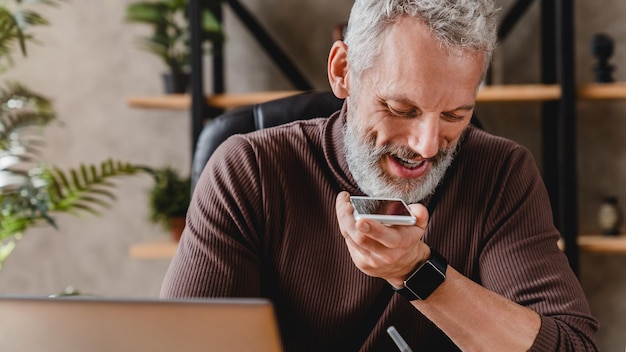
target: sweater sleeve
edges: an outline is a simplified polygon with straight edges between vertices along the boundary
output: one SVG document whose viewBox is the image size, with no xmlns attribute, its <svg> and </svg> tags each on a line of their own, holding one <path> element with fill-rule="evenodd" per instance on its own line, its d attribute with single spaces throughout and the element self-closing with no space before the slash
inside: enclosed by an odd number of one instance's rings
<svg viewBox="0 0 626 352">
<path fill-rule="evenodd" d="M 501 190 L 490 199 L 491 208 L 485 226 L 487 236 L 484 243 L 484 249 L 480 257 L 480 277 L 483 286 L 535 311 L 541 315 L 541 327 L 531 351 L 593 351 L 598 349 L 593 339 L 598 327 L 597 321 L 592 317 L 584 294 L 577 278 L 571 270 L 566 257 L 556 244 L 559 238 L 558 231 L 554 228 L 548 196 L 536 165 L 529 152 L 523 146 L 512 150 L 498 178 L 500 185 L 495 188 Z"/>
<path fill-rule="evenodd" d="M 187 216 L 185 229 L 176 253 L 166 273 L 161 290 L 161 298 L 190 297 L 259 297 L 261 284 L 260 265 L 260 242 L 258 229 L 262 227 L 262 206 L 257 165 L 253 149 L 243 137 L 231 137 L 217 149 L 205 168 L 194 191 Z"/>
</svg>

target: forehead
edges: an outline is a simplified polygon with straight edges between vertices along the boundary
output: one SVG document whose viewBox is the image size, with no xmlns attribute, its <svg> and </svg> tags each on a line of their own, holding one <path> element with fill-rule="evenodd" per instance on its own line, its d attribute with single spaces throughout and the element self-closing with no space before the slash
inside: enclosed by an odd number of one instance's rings
<svg viewBox="0 0 626 352">
<path fill-rule="evenodd" d="M 364 73 L 362 79 L 370 84 L 374 85 L 374 89 L 382 94 L 393 95 L 404 95 L 411 100 L 415 100 L 421 104 L 426 104 L 420 100 L 434 99 L 438 101 L 444 100 L 461 105 L 472 103 L 475 98 L 476 91 L 482 75 L 484 54 L 471 50 L 452 50 L 444 46 L 438 41 L 425 24 L 418 19 L 409 17 L 402 17 L 395 23 L 391 25 L 383 35 L 378 57 L 373 66 Z"/>
</svg>

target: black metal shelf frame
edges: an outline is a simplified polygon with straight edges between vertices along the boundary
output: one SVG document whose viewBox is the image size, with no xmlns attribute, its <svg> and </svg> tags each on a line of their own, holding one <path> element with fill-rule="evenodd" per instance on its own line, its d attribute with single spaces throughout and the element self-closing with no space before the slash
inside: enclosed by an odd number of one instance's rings
<svg viewBox="0 0 626 352">
<path fill-rule="evenodd" d="M 189 0 L 190 39 L 191 51 L 191 65 L 192 69 L 191 88 L 192 106 L 191 110 L 192 130 L 192 155 L 200 132 L 207 117 L 216 116 L 222 111 L 207 106 L 205 97 L 203 76 L 204 72 L 203 65 L 203 45 L 201 35 L 201 10 L 206 6 L 211 9 L 213 13 L 221 24 L 223 17 L 223 6 L 227 5 L 239 20 L 243 24 L 285 76 L 297 90 L 309 90 L 314 89 L 312 85 L 252 14 L 237 0 Z M 220 94 L 225 92 L 224 75 L 224 56 L 223 43 L 218 41 L 213 43 L 212 48 L 212 94 Z"/>
</svg>

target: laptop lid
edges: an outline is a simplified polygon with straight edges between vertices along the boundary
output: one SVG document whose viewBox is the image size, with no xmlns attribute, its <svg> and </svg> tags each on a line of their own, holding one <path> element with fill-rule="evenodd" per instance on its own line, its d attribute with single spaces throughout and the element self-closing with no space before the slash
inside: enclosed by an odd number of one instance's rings
<svg viewBox="0 0 626 352">
<path fill-rule="evenodd" d="M 97 352 L 126 351 L 130 352 L 215 351 L 245 351 L 272 352 L 281 351 L 280 338 L 272 304 L 266 299 L 211 299 L 178 301 L 170 300 L 147 300 L 111 299 L 79 296 L 66 298 L 0 297 L 0 345 L 3 352 L 29 352 L 38 351 L 61 352 Z"/>
</svg>

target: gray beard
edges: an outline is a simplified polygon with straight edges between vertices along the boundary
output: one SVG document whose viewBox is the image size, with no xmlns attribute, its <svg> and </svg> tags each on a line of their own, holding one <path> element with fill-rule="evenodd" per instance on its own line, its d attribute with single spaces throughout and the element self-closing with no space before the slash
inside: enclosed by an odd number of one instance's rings
<svg viewBox="0 0 626 352">
<path fill-rule="evenodd" d="M 378 197 L 400 198 L 410 204 L 419 202 L 433 193 L 443 178 L 456 153 L 458 142 L 446 149 L 440 149 L 437 155 L 431 160 L 431 167 L 425 175 L 419 178 L 411 179 L 395 177 L 385 174 L 380 166 L 380 159 L 389 154 L 397 155 L 408 159 L 416 157 L 416 153 L 407 148 L 387 145 L 376 147 L 374 140 L 370 141 L 364 140 L 360 137 L 357 124 L 353 122 L 355 118 L 348 118 L 344 130 L 344 148 L 349 169 L 360 189 L 369 196 Z"/>
</svg>

